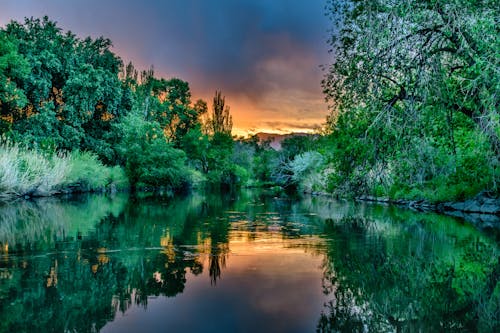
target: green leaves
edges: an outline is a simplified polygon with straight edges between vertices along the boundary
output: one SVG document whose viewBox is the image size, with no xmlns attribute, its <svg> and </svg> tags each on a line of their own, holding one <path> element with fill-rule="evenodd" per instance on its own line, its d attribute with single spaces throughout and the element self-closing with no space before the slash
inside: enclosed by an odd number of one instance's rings
<svg viewBox="0 0 500 333">
<path fill-rule="evenodd" d="M 185 165 L 186 156 L 184 152 L 174 148 L 166 142 L 162 129 L 158 123 L 147 121 L 139 114 L 132 112 L 124 118 L 120 124 L 114 125 L 121 139 L 117 145 L 117 150 L 119 155 L 125 166 L 126 172 L 133 186 L 166 186 L 174 191 L 188 185 L 188 174 Z"/>
<path fill-rule="evenodd" d="M 24 57 L 18 53 L 17 45 L 10 37 L 1 31 L 0 32 L 0 116 L 8 115 L 7 108 L 14 107 L 24 107 L 27 102 L 26 96 L 23 90 L 19 88 L 19 83 L 29 74 L 30 68 L 28 63 Z"/>
<path fill-rule="evenodd" d="M 2 104 L 2 113 L 12 124 L 14 135 L 26 143 L 38 145 L 49 135 L 53 138 L 58 149 L 96 149 L 83 143 L 93 143 L 100 146 L 109 127 L 103 124 L 112 120 L 122 99 L 122 90 L 121 83 L 118 79 L 118 73 L 122 65 L 121 60 L 110 51 L 111 42 L 104 38 L 80 40 L 69 32 L 65 34 L 57 26 L 45 16 L 43 19 L 26 19 L 24 23 L 11 22 L 0 33 L 2 40 L 0 52 L 0 82 L 10 82 L 1 86 L 6 87 L 11 102 Z M 84 136 L 92 139 L 83 141 Z M 9 57 L 4 59 L 2 52 Z"/>
<path fill-rule="evenodd" d="M 380 166 L 393 172 L 390 176 L 399 184 L 427 186 L 438 182 L 444 188 L 457 185 L 461 189 L 481 186 L 498 191 L 499 180 L 494 171 L 498 166 L 500 155 L 500 125 L 498 113 L 498 83 L 499 51 L 497 20 L 500 10 L 494 1 L 417 1 L 413 0 L 395 1 L 382 0 L 372 1 L 359 0 L 343 1 L 330 1 L 328 9 L 334 17 L 331 44 L 333 51 L 332 63 L 323 82 L 324 91 L 331 105 L 332 113 L 328 120 L 334 142 L 336 170 L 346 179 L 366 180 L 366 175 L 375 172 Z M 474 145 L 486 138 L 490 143 L 475 151 L 459 138 L 465 131 Z M 473 155 L 477 155 L 477 163 L 463 163 Z M 370 191 L 374 188 L 357 188 L 357 191 Z M 478 182 L 473 182 L 467 174 L 474 175 Z M 442 185 L 442 179 L 454 179 L 446 183 Z"/>
</svg>

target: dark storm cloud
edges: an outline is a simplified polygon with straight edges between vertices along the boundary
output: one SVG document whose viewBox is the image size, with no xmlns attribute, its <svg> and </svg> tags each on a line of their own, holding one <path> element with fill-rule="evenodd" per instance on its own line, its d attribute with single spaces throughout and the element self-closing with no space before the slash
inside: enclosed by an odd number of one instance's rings
<svg viewBox="0 0 500 333">
<path fill-rule="evenodd" d="M 111 39 L 114 43 L 116 52 L 126 61 L 131 60 L 141 69 L 153 64 L 158 74 L 165 76 L 177 76 L 190 82 L 194 92 L 203 95 L 212 94 L 214 89 L 222 89 L 228 97 L 239 95 L 254 103 L 258 108 L 281 109 L 279 105 L 267 105 L 266 97 L 274 99 L 300 95 L 299 108 L 308 109 L 308 100 L 319 99 L 321 73 L 318 66 L 327 62 L 326 36 L 328 23 L 323 11 L 325 0 L 154 0 L 147 1 L 120 0 L 0 0 L 0 24 L 4 24 L 10 19 L 20 20 L 25 16 L 38 16 L 47 15 L 66 30 L 71 30 L 82 37 L 89 35 L 96 37 L 102 35 Z"/>
</svg>

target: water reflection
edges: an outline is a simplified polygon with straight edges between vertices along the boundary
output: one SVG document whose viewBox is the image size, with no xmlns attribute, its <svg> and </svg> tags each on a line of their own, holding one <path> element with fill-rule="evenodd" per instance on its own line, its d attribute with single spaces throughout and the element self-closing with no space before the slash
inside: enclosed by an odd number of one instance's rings
<svg viewBox="0 0 500 333">
<path fill-rule="evenodd" d="M 0 206 L 0 332 L 99 332 L 150 332 L 162 330 L 208 332 L 252 332 L 409 331 L 474 330 L 493 331 L 498 328 L 500 298 L 498 248 L 495 238 L 487 237 L 468 224 L 458 223 L 453 218 L 376 206 L 366 206 L 317 198 L 290 200 L 271 198 L 253 190 L 231 193 L 196 193 L 184 198 L 171 199 L 152 196 L 142 198 L 87 196 L 64 200 L 49 200 Z"/>
<path fill-rule="evenodd" d="M 460 331 L 473 331 L 494 332 L 500 330 L 500 254 L 494 237 L 486 237 L 473 227 L 436 214 L 416 214 L 409 211 L 377 206 L 365 206 L 350 212 L 326 219 L 326 237 L 332 240 L 327 248 L 324 270 L 323 286 L 330 297 L 318 326 L 318 331 L 373 332 Z"/>
</svg>

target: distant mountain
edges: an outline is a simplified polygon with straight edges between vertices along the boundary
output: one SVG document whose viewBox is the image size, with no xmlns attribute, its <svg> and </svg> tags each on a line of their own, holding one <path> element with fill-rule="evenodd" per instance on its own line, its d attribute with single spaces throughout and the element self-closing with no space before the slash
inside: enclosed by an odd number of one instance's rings
<svg viewBox="0 0 500 333">
<path fill-rule="evenodd" d="M 267 133 L 263 132 L 260 132 L 255 134 L 258 138 L 260 143 L 267 141 L 270 141 L 270 145 L 273 149 L 278 150 L 280 150 L 282 141 L 288 138 L 294 137 L 297 136 L 311 136 L 315 134 L 297 132 L 286 134 Z"/>
</svg>

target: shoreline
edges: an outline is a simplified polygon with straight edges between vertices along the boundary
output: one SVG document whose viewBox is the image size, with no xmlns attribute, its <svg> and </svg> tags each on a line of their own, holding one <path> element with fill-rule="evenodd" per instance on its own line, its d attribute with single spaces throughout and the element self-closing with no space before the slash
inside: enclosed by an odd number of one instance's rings
<svg viewBox="0 0 500 333">
<path fill-rule="evenodd" d="M 366 195 L 359 196 L 352 198 L 353 201 L 370 204 L 389 205 L 409 209 L 420 212 L 433 212 L 454 217 L 461 218 L 473 224 L 481 229 L 486 229 L 491 228 L 500 229 L 500 198 L 493 196 L 487 192 L 482 192 L 474 197 L 463 201 L 454 201 L 434 203 L 424 200 L 391 199 L 387 197 L 378 197 Z M 303 192 L 313 196 L 326 196 L 337 199 L 342 198 L 331 193 L 321 192 Z"/>
<path fill-rule="evenodd" d="M 486 192 L 482 192 L 472 198 L 464 201 L 433 203 L 423 200 L 408 200 L 402 199 L 394 200 L 387 198 L 381 198 L 370 196 L 362 196 L 354 198 L 355 201 L 361 202 L 381 204 L 387 204 L 410 209 L 421 212 L 434 212 L 450 216 L 461 218 L 483 229 L 493 228 L 500 229 L 500 198 L 494 197 Z"/>
<path fill-rule="evenodd" d="M 356 202 L 372 204 L 389 205 L 405 208 L 420 212 L 433 212 L 455 217 L 461 218 L 476 225 L 482 229 L 487 228 L 495 228 L 500 229 L 500 197 L 496 197 L 489 193 L 483 191 L 474 197 L 463 201 L 454 201 L 434 203 L 424 200 L 391 199 L 387 197 L 378 197 L 366 195 L 358 196 L 351 199 Z M 100 189 L 84 191 L 82 187 L 76 186 L 71 186 L 63 190 L 44 195 L 35 195 L 31 194 L 5 196 L 0 194 L 0 203 L 7 203 L 19 200 L 35 200 L 39 198 L 55 197 L 55 198 L 67 195 L 75 195 L 92 193 L 99 194 L 114 194 L 120 192 L 131 192 L 131 187 L 119 188 L 112 184 Z M 314 192 L 301 192 L 313 196 L 323 196 L 338 199 L 342 199 L 342 197 L 326 192 Z M 161 187 L 157 188 L 150 188 L 146 187 L 138 190 L 138 192 L 163 193 L 166 189 Z"/>
</svg>

